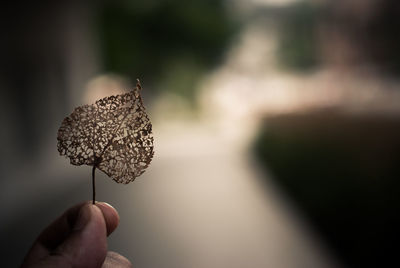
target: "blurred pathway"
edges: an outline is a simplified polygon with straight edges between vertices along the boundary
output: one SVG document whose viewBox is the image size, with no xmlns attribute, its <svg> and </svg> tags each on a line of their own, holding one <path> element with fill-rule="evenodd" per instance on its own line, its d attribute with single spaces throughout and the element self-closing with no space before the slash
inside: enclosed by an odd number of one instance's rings
<svg viewBox="0 0 400 268">
<path fill-rule="evenodd" d="M 298 219 L 287 207 L 280 196 L 255 167 L 246 153 L 237 143 L 221 134 L 216 128 L 202 124 L 187 124 L 181 123 L 155 127 L 156 153 L 153 163 L 147 172 L 130 186 L 130 190 L 121 193 L 121 186 L 114 192 L 119 195 L 111 197 L 121 214 L 121 226 L 117 233 L 112 236 L 110 243 L 110 249 L 125 253 L 137 267 L 216 267 L 273 267 L 277 268 L 304 267 L 335 267 L 324 251 Z"/>
</svg>

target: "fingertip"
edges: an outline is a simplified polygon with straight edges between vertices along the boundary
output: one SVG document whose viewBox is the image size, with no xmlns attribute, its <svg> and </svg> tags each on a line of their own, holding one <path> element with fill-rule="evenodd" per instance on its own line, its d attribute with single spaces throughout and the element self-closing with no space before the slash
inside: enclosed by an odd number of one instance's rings
<svg viewBox="0 0 400 268">
<path fill-rule="evenodd" d="M 113 267 L 126 268 L 131 268 L 133 267 L 130 261 L 125 257 L 116 252 L 108 251 L 104 262 L 102 268 L 109 268 Z"/>
<path fill-rule="evenodd" d="M 104 202 L 96 202 L 95 206 L 97 206 L 102 212 L 106 223 L 107 231 L 107 235 L 111 234 L 117 227 L 119 223 L 120 218 L 118 213 L 116 209 L 109 204 Z"/>
</svg>

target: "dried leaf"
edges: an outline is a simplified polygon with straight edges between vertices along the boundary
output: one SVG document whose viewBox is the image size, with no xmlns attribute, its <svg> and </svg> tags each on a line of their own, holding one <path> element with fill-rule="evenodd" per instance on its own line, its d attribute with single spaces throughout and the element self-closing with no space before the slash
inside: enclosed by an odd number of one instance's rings
<svg viewBox="0 0 400 268">
<path fill-rule="evenodd" d="M 97 101 L 94 104 L 77 107 L 70 116 L 64 119 L 61 126 L 58 131 L 58 150 L 60 154 L 69 157 L 72 165 L 80 165 L 85 164 L 93 167 L 93 171 L 98 168 L 117 182 L 126 184 L 132 181 L 143 173 L 150 163 L 154 153 L 153 148 L 152 126 L 144 107 L 140 93 L 141 87 L 139 81 L 136 88 L 128 93 L 104 98 Z"/>
</svg>

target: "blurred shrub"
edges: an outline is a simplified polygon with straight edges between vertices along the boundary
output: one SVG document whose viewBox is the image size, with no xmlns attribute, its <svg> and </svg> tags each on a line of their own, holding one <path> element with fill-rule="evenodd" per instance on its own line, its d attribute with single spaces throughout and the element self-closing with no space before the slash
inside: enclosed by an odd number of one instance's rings
<svg viewBox="0 0 400 268">
<path fill-rule="evenodd" d="M 267 121 L 254 146 L 255 151 L 261 162 L 274 176 L 278 184 L 304 213 L 309 219 L 311 223 L 350 267 L 389 267 L 389 264 L 398 263 L 396 247 L 398 235 L 398 226 L 397 213 L 400 209 L 400 165 L 400 142 L 398 138 L 400 134 L 400 119 L 379 117 L 351 117 L 328 112 L 322 113 L 276 117 Z"/>
</svg>

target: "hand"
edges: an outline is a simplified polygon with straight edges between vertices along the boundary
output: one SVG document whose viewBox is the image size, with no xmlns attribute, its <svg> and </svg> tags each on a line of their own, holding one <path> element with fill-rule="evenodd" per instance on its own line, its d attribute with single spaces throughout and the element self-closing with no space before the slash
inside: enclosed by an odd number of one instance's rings
<svg viewBox="0 0 400 268">
<path fill-rule="evenodd" d="M 116 210 L 106 203 L 98 202 L 94 205 L 88 202 L 77 205 L 69 209 L 44 230 L 39 236 L 25 258 L 21 267 L 83 267 L 87 268 L 96 267 L 132 267 L 131 263 L 124 257 L 114 252 L 107 252 L 107 236 L 115 230 L 119 223 L 119 216 Z"/>
</svg>

